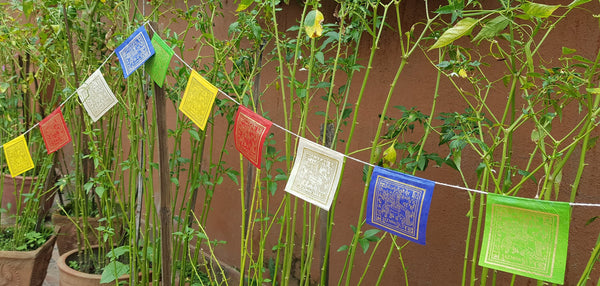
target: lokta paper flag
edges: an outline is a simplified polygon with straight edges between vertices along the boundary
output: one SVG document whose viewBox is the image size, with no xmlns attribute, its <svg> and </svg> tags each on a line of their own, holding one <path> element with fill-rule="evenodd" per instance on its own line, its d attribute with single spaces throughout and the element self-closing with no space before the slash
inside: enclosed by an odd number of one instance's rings
<svg viewBox="0 0 600 286">
<path fill-rule="evenodd" d="M 303 138 L 300 139 L 293 168 L 285 188 L 285 191 L 294 195 L 325 210 L 329 210 L 339 182 L 343 161 L 343 155 L 337 152 Z"/>
<path fill-rule="evenodd" d="M 366 222 L 371 225 L 404 238 L 424 245 L 426 240 L 426 230 L 429 210 L 435 183 L 431 181 L 391 170 L 380 167 L 375 167 L 371 177 L 368 195 L 368 200 Z"/>
<path fill-rule="evenodd" d="M 217 93 L 218 89 L 207 81 L 194 70 L 192 70 L 182 100 L 178 109 L 181 111 L 189 118 L 202 130 L 204 130 Z"/>
<path fill-rule="evenodd" d="M 537 200 L 490 194 L 487 199 L 485 226 L 479 265 L 553 283 L 563 284 L 565 272 L 570 218 L 570 207 L 568 203 Z"/>
<path fill-rule="evenodd" d="M 115 51 L 121 65 L 124 77 L 126 78 L 147 61 L 155 52 L 144 26 L 140 26 L 137 30 L 124 41 Z"/>
<path fill-rule="evenodd" d="M 29 170 L 34 168 L 34 164 L 31 157 L 24 134 L 6 143 L 3 147 L 5 156 L 9 169 L 11 176 L 15 177 Z"/>
<path fill-rule="evenodd" d="M 272 122 L 264 118 L 245 107 L 240 105 L 237 111 L 234 128 L 234 137 L 236 149 L 243 155 L 253 164 L 260 169 L 261 167 L 262 149 L 267 133 L 271 126 Z"/>
<path fill-rule="evenodd" d="M 40 130 L 45 143 L 48 155 L 56 151 L 64 146 L 71 141 L 71 137 L 66 124 L 62 113 L 60 108 L 58 108 L 40 122 Z"/>
<path fill-rule="evenodd" d="M 118 100 L 110 89 L 99 69 L 98 69 L 79 87 L 77 91 L 80 100 L 93 121 L 95 122 L 100 118 L 118 102 Z"/>
<path fill-rule="evenodd" d="M 155 54 L 146 62 L 147 71 L 155 83 L 160 87 L 162 87 L 165 79 L 167 71 L 169 67 L 171 59 L 174 55 L 174 51 L 156 34 L 154 34 L 151 43 L 155 50 Z"/>
</svg>

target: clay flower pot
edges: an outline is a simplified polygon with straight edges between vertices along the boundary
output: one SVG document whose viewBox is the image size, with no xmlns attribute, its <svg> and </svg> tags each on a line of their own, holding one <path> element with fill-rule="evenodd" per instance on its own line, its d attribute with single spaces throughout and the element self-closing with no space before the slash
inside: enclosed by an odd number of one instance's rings
<svg viewBox="0 0 600 286">
<path fill-rule="evenodd" d="M 91 274 L 82 272 L 75 270 L 68 266 L 69 261 L 77 260 L 78 251 L 77 249 L 73 249 L 61 255 L 57 262 L 57 266 L 59 270 L 59 285 L 62 286 L 110 286 L 115 285 L 115 281 L 108 283 L 100 283 L 101 279 L 101 274 Z M 120 284 L 118 285 L 127 285 L 130 275 L 122 275 L 118 280 Z M 121 283 L 125 282 L 125 284 Z"/>
<path fill-rule="evenodd" d="M 43 283 L 46 276 L 49 262 L 52 256 L 52 253 L 56 239 L 56 235 L 52 235 L 42 246 L 35 250 L 29 251 L 0 251 L 0 285 L 27 286 L 27 285 L 36 286 L 41 286 Z"/>
</svg>

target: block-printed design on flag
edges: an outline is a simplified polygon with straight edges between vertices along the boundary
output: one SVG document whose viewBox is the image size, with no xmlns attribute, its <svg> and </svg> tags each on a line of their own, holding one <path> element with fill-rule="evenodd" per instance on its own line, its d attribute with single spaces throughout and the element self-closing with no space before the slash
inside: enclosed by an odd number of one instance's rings
<svg viewBox="0 0 600 286">
<path fill-rule="evenodd" d="M 273 123 L 245 107 L 240 105 L 237 111 L 234 128 L 234 138 L 236 149 L 250 161 L 254 165 L 259 169 L 261 168 L 261 162 L 263 145 L 268 131 Z"/>
<path fill-rule="evenodd" d="M 435 184 L 435 182 L 380 167 L 375 167 L 372 174 L 370 182 L 368 197 L 366 222 L 371 225 L 383 230 L 407 239 L 424 245 L 426 240 L 426 230 L 429 210 Z"/>
<path fill-rule="evenodd" d="M 520 198 L 501 195 L 488 194 L 486 210 L 485 226 L 479 265 L 486 267 L 553 283 L 563 284 L 566 265 L 570 219 L 570 205 L 565 202 L 557 202 Z"/>
<path fill-rule="evenodd" d="M 4 144 L 3 148 L 5 156 L 9 169 L 11 176 L 15 177 L 35 167 L 29 151 L 27 143 L 24 135 L 20 135 L 20 136 Z"/>
<path fill-rule="evenodd" d="M 306 139 L 300 138 L 292 171 L 285 187 L 285 191 L 298 197 L 323 209 L 328 211 L 333 201 L 340 177 L 343 163 L 343 155 L 338 152 L 317 144 Z"/>
<path fill-rule="evenodd" d="M 98 68 L 78 89 L 77 92 L 81 101 L 93 122 L 95 122 L 100 118 L 118 102 L 117 99 L 109 87 L 102 74 Z"/>
<path fill-rule="evenodd" d="M 194 70 L 192 70 L 185 90 L 184 95 L 180 104 L 179 109 L 181 111 L 189 118 L 202 130 L 204 130 L 218 91 L 218 89 L 206 80 Z"/>
<path fill-rule="evenodd" d="M 44 140 L 48 155 L 54 152 L 71 142 L 71 137 L 64 119 L 61 109 L 58 108 L 40 122 L 40 131 Z"/>
<path fill-rule="evenodd" d="M 147 72 L 156 84 L 160 87 L 162 87 L 165 80 L 168 69 L 172 58 L 174 54 L 174 51 L 155 33 L 152 38 L 151 43 L 155 50 L 155 53 L 146 63 Z"/>
<path fill-rule="evenodd" d="M 119 45 L 115 51 L 121 65 L 124 77 L 126 78 L 147 61 L 155 52 L 154 48 L 144 26 L 142 25 L 135 31 L 120 45 Z"/>
</svg>

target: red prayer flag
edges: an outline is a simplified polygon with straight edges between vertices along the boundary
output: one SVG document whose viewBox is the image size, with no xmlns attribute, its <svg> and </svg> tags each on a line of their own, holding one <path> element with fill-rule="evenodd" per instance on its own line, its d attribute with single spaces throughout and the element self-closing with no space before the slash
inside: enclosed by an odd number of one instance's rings
<svg viewBox="0 0 600 286">
<path fill-rule="evenodd" d="M 234 136 L 236 149 L 253 164 L 260 170 L 262 154 L 262 147 L 268 131 L 273 123 L 245 107 L 240 105 L 237 112 L 234 128 Z"/>
<path fill-rule="evenodd" d="M 47 149 L 47 153 L 50 154 L 56 151 L 64 146 L 71 141 L 71 137 L 66 124 L 62 113 L 60 108 L 58 108 L 40 122 L 40 130 L 45 143 Z"/>
</svg>

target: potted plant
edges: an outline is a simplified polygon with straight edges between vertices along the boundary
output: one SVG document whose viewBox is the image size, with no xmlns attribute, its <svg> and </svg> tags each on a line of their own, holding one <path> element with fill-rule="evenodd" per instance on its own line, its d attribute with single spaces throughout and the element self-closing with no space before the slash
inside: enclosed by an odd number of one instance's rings
<svg viewBox="0 0 600 286">
<path fill-rule="evenodd" d="M 0 194 L 2 198 L 0 212 L 3 221 L 11 221 L 12 224 L 3 225 L 0 234 L 0 249 L 1 281 L 13 285 L 42 285 L 56 239 L 55 228 L 47 225 L 46 217 L 53 202 L 54 193 L 57 189 L 56 182 L 58 163 L 58 156 L 46 150 L 40 131 L 37 127 L 41 120 L 58 108 L 62 97 L 55 89 L 61 82 L 61 60 L 58 54 L 62 52 L 61 47 L 53 44 L 57 29 L 44 21 L 52 15 L 39 13 L 49 17 L 33 17 L 33 2 L 7 4 L 0 13 L 0 60 L 3 64 L 0 71 L 0 144 L 4 144 L 22 135 L 26 138 L 27 145 L 35 167 L 20 174 L 7 174 L 11 164 L 4 154 L 5 148 L 0 151 Z"/>
<path fill-rule="evenodd" d="M 3 225 L 0 229 L 0 270 L 1 276 L 0 281 L 13 285 L 42 285 L 53 250 L 56 237 L 54 228 L 45 224 L 46 213 L 40 210 L 40 203 L 45 200 L 44 191 L 44 183 L 52 166 L 52 160 L 50 156 L 40 161 L 37 179 L 32 185 L 28 193 L 20 193 L 24 198 L 22 203 L 18 199 L 16 204 L 15 213 L 9 216 L 15 224 Z M 4 158 L 0 155 L 0 164 L 4 164 Z M 6 184 L 1 184 L 0 189 L 5 190 Z"/>
<path fill-rule="evenodd" d="M 130 23 L 128 3 L 120 3 L 96 1 L 92 3 L 76 2 L 67 7 L 43 8 L 49 10 L 58 9 L 66 18 L 63 23 L 65 36 L 62 41 L 68 51 L 63 59 L 73 73 L 67 76 L 67 86 L 74 87 L 69 92 L 75 92 L 98 68 L 109 88 L 117 97 L 119 102 L 98 118 L 92 119 L 76 99 L 66 102 L 64 108 L 72 114 L 65 119 L 73 134 L 73 156 L 68 163 L 72 167 L 60 183 L 63 187 L 65 201 L 59 205 L 59 210 L 75 231 L 74 250 L 61 254 L 61 280 L 76 272 L 85 277 L 99 275 L 101 281 L 114 284 L 114 280 L 126 273 L 141 273 L 142 278 L 129 278 L 131 284 L 150 278 L 149 272 L 154 256 L 159 251 L 152 251 L 154 234 L 146 232 L 139 235 L 136 225 L 136 206 L 139 172 L 148 172 L 148 155 L 140 154 L 143 139 L 150 135 L 140 133 L 145 127 L 141 125 L 144 119 L 140 114 L 147 112 L 144 98 L 140 99 L 142 80 L 141 74 L 134 74 L 125 80 L 118 69 L 118 60 L 110 54 L 121 41 L 128 37 L 134 24 Z M 143 187 L 151 189 L 151 181 L 143 181 Z M 145 167 L 138 163 L 145 160 Z M 122 142 L 129 138 L 127 145 Z M 141 178 L 152 177 L 147 174 Z"/>
</svg>

